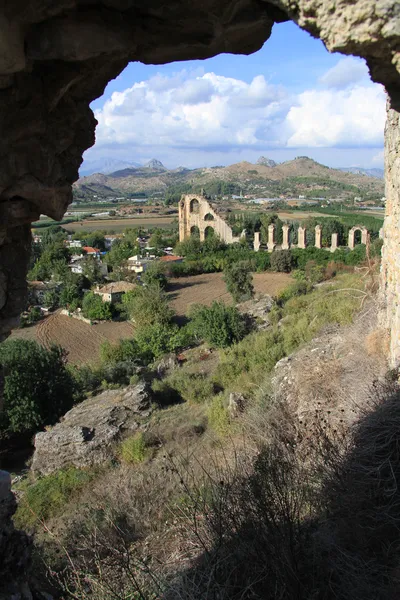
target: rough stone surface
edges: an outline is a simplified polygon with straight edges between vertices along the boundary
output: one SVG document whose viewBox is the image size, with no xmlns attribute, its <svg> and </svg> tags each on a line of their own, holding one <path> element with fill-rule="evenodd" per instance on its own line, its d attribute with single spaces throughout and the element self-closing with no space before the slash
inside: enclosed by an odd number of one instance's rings
<svg viewBox="0 0 400 600">
<path fill-rule="evenodd" d="M 385 167 L 386 189 L 386 214 L 383 231 L 382 265 L 381 270 L 381 292 L 380 297 L 383 310 L 381 314 L 381 324 L 390 331 L 390 354 L 392 367 L 400 364 L 400 228 L 400 114 L 388 107 L 387 119 L 385 131 Z"/>
<path fill-rule="evenodd" d="M 265 295 L 260 298 L 252 299 L 242 303 L 238 307 L 240 312 L 251 317 L 251 318 L 255 320 L 255 323 L 258 329 L 265 329 L 270 325 L 269 314 L 274 302 L 271 296 Z"/>
<path fill-rule="evenodd" d="M 13 526 L 12 517 L 16 509 L 16 503 L 15 498 L 11 491 L 11 482 L 10 475 L 4 471 L 0 471 L 0 600 L 11 600 L 12 597 L 16 600 L 28 600 L 30 591 L 26 581 L 27 571 L 30 559 L 30 542 L 27 536 L 21 532 L 17 531 Z"/>
<path fill-rule="evenodd" d="M 378 311 L 375 301 L 369 301 L 354 323 L 346 327 L 330 326 L 318 337 L 292 355 L 283 359 L 276 364 L 272 381 L 272 394 L 277 402 L 288 408 L 291 414 L 296 414 L 302 430 L 310 434 L 319 428 L 326 429 L 341 430 L 355 421 L 366 404 L 376 382 L 384 378 L 387 371 L 387 362 L 385 342 L 385 332 L 378 329 Z"/>
<path fill-rule="evenodd" d="M 128 432 L 134 432 L 142 426 L 142 420 L 151 413 L 151 399 L 148 387 L 144 382 L 121 390 L 108 390 L 95 397 L 86 400 L 76 406 L 65 415 L 61 422 L 48 431 L 38 433 L 35 438 L 35 449 L 32 465 L 32 470 L 42 474 L 48 474 L 55 470 L 72 465 L 78 467 L 89 467 L 103 463 L 113 455 L 113 449 L 115 442 Z"/>
</svg>

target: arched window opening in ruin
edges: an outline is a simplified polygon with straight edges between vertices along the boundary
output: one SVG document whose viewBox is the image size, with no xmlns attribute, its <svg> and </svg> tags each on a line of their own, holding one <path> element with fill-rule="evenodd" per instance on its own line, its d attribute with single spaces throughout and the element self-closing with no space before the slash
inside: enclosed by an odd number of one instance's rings
<svg viewBox="0 0 400 600">
<path fill-rule="evenodd" d="M 192 199 L 190 203 L 190 212 L 193 214 L 198 214 L 200 205 L 197 199 Z"/>
<path fill-rule="evenodd" d="M 207 221 L 213 221 L 215 220 L 213 215 L 211 213 L 207 213 L 204 217 L 204 220 Z"/>
<path fill-rule="evenodd" d="M 190 233 L 191 237 L 198 238 L 200 238 L 200 230 L 198 226 L 192 226 L 190 230 Z"/>
<path fill-rule="evenodd" d="M 209 226 L 207 226 L 204 233 L 205 235 L 205 239 L 210 238 L 215 236 L 215 231 L 213 227 Z"/>
<path fill-rule="evenodd" d="M 361 229 L 356 229 L 354 232 L 354 245 L 358 245 L 362 243 L 362 233 Z"/>
</svg>

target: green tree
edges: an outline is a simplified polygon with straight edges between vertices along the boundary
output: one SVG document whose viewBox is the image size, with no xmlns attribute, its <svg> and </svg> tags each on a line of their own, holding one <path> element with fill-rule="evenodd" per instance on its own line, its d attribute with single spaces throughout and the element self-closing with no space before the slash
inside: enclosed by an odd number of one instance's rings
<svg viewBox="0 0 400 600">
<path fill-rule="evenodd" d="M 103 251 L 105 250 L 105 237 L 103 232 L 99 230 L 94 231 L 86 233 L 82 240 L 85 246 L 96 248 Z"/>
<path fill-rule="evenodd" d="M 43 298 L 43 306 L 50 309 L 51 310 L 53 310 L 59 306 L 59 293 L 57 289 L 53 289 L 46 291 Z"/>
<path fill-rule="evenodd" d="M 92 256 L 85 256 L 82 261 L 83 273 L 84 277 L 92 284 L 103 280 L 103 276 L 101 270 L 100 265 L 96 257 Z"/>
<path fill-rule="evenodd" d="M 35 342 L 21 339 L 3 342 L 0 346 L 0 362 L 2 366 L 4 377 L 4 408 L 1 418 L 1 428 L 3 432 L 16 433 L 36 431 L 46 425 L 53 424 L 72 406 L 74 397 L 75 387 L 74 381 L 66 368 L 66 353 L 61 347 L 56 346 L 46 349 Z"/>
<path fill-rule="evenodd" d="M 167 286 L 168 280 L 165 274 L 163 265 L 159 262 L 155 261 L 148 267 L 143 276 L 142 279 L 147 285 L 159 285 L 160 288 L 165 289 Z"/>
<path fill-rule="evenodd" d="M 113 315 L 112 306 L 109 302 L 103 302 L 102 297 L 99 295 L 92 292 L 89 292 L 84 295 L 82 303 L 82 311 L 85 318 L 92 320 L 111 320 Z"/>
<path fill-rule="evenodd" d="M 167 323 L 172 320 L 173 312 L 169 305 L 168 299 L 164 291 L 157 285 L 153 284 L 145 287 L 141 286 L 130 292 L 125 293 L 122 299 L 122 304 L 126 313 L 135 323 L 138 328 L 144 327 L 158 323 Z"/>
<path fill-rule="evenodd" d="M 224 280 L 227 286 L 227 290 L 232 296 L 235 302 L 241 302 L 249 299 L 254 296 L 254 289 L 252 281 L 252 276 L 249 264 L 242 260 L 241 262 L 233 263 L 227 266 L 224 270 Z"/>
<path fill-rule="evenodd" d="M 275 250 L 271 255 L 270 262 L 272 270 L 280 272 L 290 272 L 292 267 L 292 256 L 290 250 Z"/>
<path fill-rule="evenodd" d="M 136 254 L 140 254 L 140 250 L 132 241 L 121 239 L 114 242 L 111 249 L 107 254 L 105 260 L 107 264 L 113 268 L 120 267 L 127 259 Z"/>
<path fill-rule="evenodd" d="M 191 326 L 194 333 L 199 339 L 203 339 L 213 346 L 220 348 L 227 347 L 241 340 L 246 334 L 247 330 L 244 317 L 239 312 L 236 307 L 231 306 L 227 306 L 222 302 L 214 301 L 210 307 L 199 305 L 192 308 L 191 315 Z"/>
</svg>

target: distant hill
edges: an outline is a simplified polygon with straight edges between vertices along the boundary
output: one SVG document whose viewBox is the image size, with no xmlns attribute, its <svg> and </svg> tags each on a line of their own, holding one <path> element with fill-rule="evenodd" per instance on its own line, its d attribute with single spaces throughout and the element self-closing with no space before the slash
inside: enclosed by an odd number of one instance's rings
<svg viewBox="0 0 400 600">
<path fill-rule="evenodd" d="M 207 193 L 214 196 L 240 193 L 266 197 L 286 198 L 302 196 L 309 198 L 315 197 L 352 199 L 358 195 L 366 199 L 378 199 L 384 195 L 384 184 L 382 180 L 367 174 L 330 168 L 304 156 L 280 164 L 262 157 L 256 165 L 246 161 L 223 167 L 209 167 L 190 170 L 181 167 L 170 170 L 155 158 L 142 167 L 129 167 L 107 174 L 96 173 L 79 179 L 74 185 L 75 198 L 86 198 L 95 195 L 103 197 L 137 194 L 163 194 L 167 192 L 177 198 L 181 193 L 198 192 L 202 189 Z"/>
<path fill-rule="evenodd" d="M 344 167 L 338 169 L 345 172 L 349 172 L 355 174 L 363 175 L 376 178 L 383 179 L 384 177 L 384 169 L 379 168 L 375 168 L 367 169 L 359 167 Z"/>
<path fill-rule="evenodd" d="M 162 161 L 160 161 L 156 159 L 152 159 L 149 161 L 144 165 L 142 165 L 146 168 L 150 168 L 156 170 L 163 171 L 167 170 L 161 162 Z"/>
<path fill-rule="evenodd" d="M 130 163 L 126 161 L 121 160 L 108 157 L 101 157 L 93 161 L 88 160 L 84 160 L 81 166 L 80 171 L 80 175 L 81 177 L 89 175 L 96 173 L 109 174 L 122 169 L 141 166 L 139 164 L 134 162 Z"/>
</svg>

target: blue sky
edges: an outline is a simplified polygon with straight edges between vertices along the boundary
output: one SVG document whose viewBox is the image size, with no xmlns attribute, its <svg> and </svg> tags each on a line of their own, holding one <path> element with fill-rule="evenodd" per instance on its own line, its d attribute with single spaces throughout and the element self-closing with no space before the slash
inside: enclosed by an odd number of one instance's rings
<svg viewBox="0 0 400 600">
<path fill-rule="evenodd" d="M 255 161 L 261 154 L 279 161 L 288 160 L 298 155 L 307 155 L 330 166 L 348 166 L 383 167 L 383 132 L 385 113 L 385 95 L 382 87 L 370 81 L 366 65 L 359 59 L 328 53 L 320 40 L 316 40 L 291 22 L 275 25 L 270 38 L 261 50 L 249 56 L 224 54 L 205 60 L 176 62 L 165 65 L 146 65 L 132 62 L 119 77 L 109 83 L 103 96 L 91 104 L 99 123 L 96 132 L 96 145 L 85 154 L 85 160 L 90 161 L 105 157 L 141 163 L 156 156 L 171 168 L 181 165 L 189 167 L 229 164 L 243 160 Z"/>
</svg>

